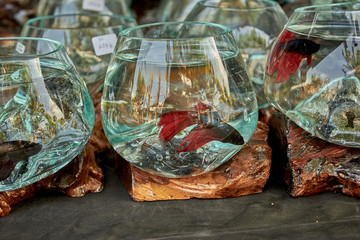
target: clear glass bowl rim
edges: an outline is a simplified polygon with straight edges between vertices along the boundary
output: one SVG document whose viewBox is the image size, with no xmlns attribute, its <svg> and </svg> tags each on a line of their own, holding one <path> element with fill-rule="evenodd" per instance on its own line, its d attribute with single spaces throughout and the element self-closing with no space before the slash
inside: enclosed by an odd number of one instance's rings
<svg viewBox="0 0 360 240">
<path fill-rule="evenodd" d="M 306 33 L 307 32 L 300 32 L 292 28 L 297 25 L 299 20 L 302 21 L 302 24 L 311 26 L 315 24 L 318 20 L 318 16 L 335 13 L 346 13 L 350 14 L 355 13 L 356 20 L 360 18 L 357 14 L 360 14 L 360 5 L 360 1 L 358 2 L 348 2 L 329 4 L 306 6 L 295 9 L 289 18 L 287 23 L 286 23 L 284 28 L 299 34 L 305 34 L 311 37 L 319 37 L 319 35 Z M 359 4 L 359 9 L 333 9 L 333 7 L 341 6 L 354 5 Z M 343 35 L 339 34 L 335 36 L 338 38 L 340 37 L 342 38 L 350 36 L 348 35 Z M 302 17 L 310 16 L 310 20 L 305 22 Z M 352 38 L 359 39 L 359 36 L 352 36 Z M 349 22 L 348 23 L 349 26 L 353 26 L 353 23 Z M 343 15 L 347 18 L 347 15 Z M 332 38 L 327 38 L 330 39 Z"/>
<path fill-rule="evenodd" d="M 323 12 L 359 12 L 360 14 L 360 2 L 356 1 L 357 2 L 346 2 L 338 3 L 326 4 L 322 4 L 307 6 L 296 8 L 292 14 L 293 15 L 295 15 L 300 13 L 304 13 Z M 341 9 L 331 9 L 331 7 L 350 5 L 357 5 L 355 4 L 359 5 L 359 8 L 357 9 L 345 9 L 347 10 Z"/>
<path fill-rule="evenodd" d="M 23 40 L 40 41 L 44 41 L 55 45 L 56 47 L 55 49 L 46 53 L 42 54 L 23 55 L 21 54 L 17 55 L 13 55 L 9 56 L 0 55 L 0 59 L 3 60 L 7 60 L 7 58 L 11 58 L 13 60 L 26 60 L 30 59 L 39 58 L 49 55 L 53 54 L 60 51 L 60 50 L 64 48 L 63 44 L 58 41 L 45 38 L 27 37 L 0 37 L 0 42 L 3 41 L 14 41 L 19 42 L 19 40 Z"/>
<path fill-rule="evenodd" d="M 69 14 L 62 14 L 45 16 L 41 16 L 30 19 L 29 20 L 25 22 L 24 27 L 28 27 L 37 29 L 41 29 L 64 30 L 70 30 L 89 29 L 93 29 L 110 28 L 114 28 L 122 26 L 124 24 L 112 25 L 103 26 L 91 27 L 83 27 L 79 28 L 75 27 L 70 27 L 50 28 L 34 26 L 33 23 L 45 20 L 60 18 L 65 17 L 69 17 L 84 16 L 92 18 L 99 17 L 107 17 L 117 19 L 121 19 L 125 20 L 125 24 L 136 24 L 136 19 L 134 19 L 134 18 L 116 14 L 98 13 L 71 13 Z"/>
<path fill-rule="evenodd" d="M 207 39 L 213 37 L 221 36 L 229 34 L 231 34 L 231 30 L 229 27 L 222 25 L 214 23 L 203 22 L 191 21 L 181 21 L 175 22 L 177 21 L 173 22 L 160 22 L 140 25 L 128 28 L 121 31 L 120 30 L 119 36 L 128 39 L 136 40 L 163 41 L 179 41 L 177 40 L 184 41 L 184 40 Z M 178 38 L 147 37 L 129 36 L 128 35 L 129 33 L 137 30 L 164 25 L 179 25 L 182 24 L 188 24 L 205 25 L 217 28 L 223 30 L 219 33 L 211 35 L 197 36 L 194 37 Z"/>
<path fill-rule="evenodd" d="M 243 8 L 239 8 L 223 7 L 216 6 L 216 4 L 220 3 L 220 2 L 212 0 L 202 0 L 197 3 L 198 4 L 207 7 L 211 8 L 224 10 L 229 11 L 239 12 L 258 11 L 268 9 L 275 8 L 280 6 L 277 2 L 269 0 L 259 0 L 259 2 L 262 2 L 266 4 L 263 6 L 256 7 L 247 9 Z"/>
</svg>

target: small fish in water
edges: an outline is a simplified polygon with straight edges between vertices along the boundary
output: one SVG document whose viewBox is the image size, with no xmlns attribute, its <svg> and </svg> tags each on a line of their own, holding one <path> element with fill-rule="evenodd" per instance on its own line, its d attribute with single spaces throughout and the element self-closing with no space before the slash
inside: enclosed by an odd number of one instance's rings
<svg viewBox="0 0 360 240">
<path fill-rule="evenodd" d="M 309 56 L 310 58 L 312 54 L 317 52 L 320 48 L 320 45 L 310 40 L 306 39 L 296 39 L 281 44 L 281 49 L 285 52 L 292 53 L 296 53 L 307 57 Z M 311 58 L 309 64 L 309 60 L 307 65 L 310 65 L 311 61 Z"/>
<path fill-rule="evenodd" d="M 244 144 L 244 139 L 238 131 L 230 125 L 222 121 L 217 112 L 210 106 L 200 102 L 194 107 L 194 111 L 174 111 L 163 114 L 160 116 L 160 120 L 158 124 L 159 127 L 163 127 L 158 138 L 167 142 L 171 140 L 176 134 L 188 127 L 196 124 L 197 126 L 192 129 L 187 137 L 185 138 L 177 149 L 177 152 L 186 152 L 198 149 L 200 147 L 211 141 L 220 141 L 225 143 L 229 143 L 237 145 L 241 145 Z"/>
<path fill-rule="evenodd" d="M 0 181 L 7 179 L 17 164 L 22 161 L 28 161 L 29 157 L 35 155 L 41 151 L 42 145 L 37 143 L 33 143 L 26 141 L 22 141 L 18 141 L 4 142 L 0 142 Z"/>
<path fill-rule="evenodd" d="M 302 59 L 307 58 L 307 66 L 310 66 L 312 58 L 312 54 L 318 52 L 320 48 L 320 44 L 308 39 L 297 39 L 293 33 L 289 31 L 285 31 L 279 38 L 277 43 L 274 48 L 274 50 L 269 57 L 266 71 L 269 75 L 273 75 L 277 69 L 278 70 L 277 75 L 275 82 L 278 83 L 285 81 L 289 78 L 291 74 L 295 73 L 299 67 Z"/>
</svg>

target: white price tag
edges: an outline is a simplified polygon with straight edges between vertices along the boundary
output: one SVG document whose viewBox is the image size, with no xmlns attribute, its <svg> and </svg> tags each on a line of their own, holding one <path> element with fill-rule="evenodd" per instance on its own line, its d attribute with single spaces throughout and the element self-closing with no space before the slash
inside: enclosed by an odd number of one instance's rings
<svg viewBox="0 0 360 240">
<path fill-rule="evenodd" d="M 116 35 L 114 34 L 107 34 L 109 35 L 105 35 L 94 37 L 93 36 L 92 41 L 95 53 L 98 56 L 109 54 L 113 52 L 117 39 Z"/>
<path fill-rule="evenodd" d="M 22 43 L 18 42 L 16 45 L 16 48 L 15 49 L 18 53 L 23 54 L 25 51 L 25 47 Z"/>
<path fill-rule="evenodd" d="M 82 8 L 85 10 L 97 11 L 101 12 L 104 11 L 105 5 L 105 1 L 103 0 L 83 0 L 82 3 Z"/>
</svg>

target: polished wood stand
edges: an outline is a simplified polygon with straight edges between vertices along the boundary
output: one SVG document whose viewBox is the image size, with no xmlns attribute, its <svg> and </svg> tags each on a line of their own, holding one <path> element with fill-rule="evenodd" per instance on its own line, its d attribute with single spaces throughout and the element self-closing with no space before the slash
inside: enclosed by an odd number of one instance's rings
<svg viewBox="0 0 360 240">
<path fill-rule="evenodd" d="M 212 171 L 198 176 L 185 178 L 169 178 L 153 175 L 137 168 L 127 162 L 120 157 L 116 157 L 114 161 L 117 172 L 121 180 L 129 194 L 135 201 L 150 201 L 198 198 L 224 198 L 237 197 L 251 194 L 260 193 L 264 187 L 270 174 L 271 158 L 271 149 L 267 143 L 268 128 L 266 124 L 262 122 L 258 122 L 258 126 L 253 136 L 247 144 L 232 158 L 227 162 L 216 169 Z"/>
<path fill-rule="evenodd" d="M 273 150 L 273 170 L 274 175 L 281 176 L 288 187 L 289 194 L 295 197 L 311 195 L 326 191 L 340 191 L 347 195 L 360 197 L 360 149 L 341 146 L 327 142 L 315 137 L 303 130 L 281 113 L 274 113 L 269 120 L 270 131 L 269 132 L 269 142 Z"/>
</svg>

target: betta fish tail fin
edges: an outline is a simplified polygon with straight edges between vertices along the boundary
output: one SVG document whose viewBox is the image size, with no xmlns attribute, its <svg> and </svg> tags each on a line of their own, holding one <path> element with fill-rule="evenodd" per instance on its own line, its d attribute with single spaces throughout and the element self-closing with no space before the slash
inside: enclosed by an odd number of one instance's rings
<svg viewBox="0 0 360 240">
<path fill-rule="evenodd" d="M 307 66 L 306 64 L 307 67 L 310 66 L 312 60 L 312 56 L 310 55 L 308 55 L 307 58 Z"/>
<path fill-rule="evenodd" d="M 160 120 L 158 124 L 159 127 L 163 127 L 161 131 L 159 136 L 161 140 L 163 140 L 167 142 L 171 140 L 175 135 L 186 128 L 190 126 L 198 123 L 198 118 L 199 114 L 201 114 L 206 111 L 213 108 L 205 103 L 200 102 L 195 106 L 193 111 L 174 111 L 163 114 L 160 116 Z"/>
<path fill-rule="evenodd" d="M 185 152 L 195 150 L 209 142 L 214 141 L 219 141 L 225 143 L 230 143 L 236 145 L 243 145 L 245 142 L 243 138 L 239 132 L 234 128 L 230 125 L 226 123 L 222 123 L 215 125 L 200 125 L 192 129 L 189 135 L 185 138 L 177 149 L 177 152 Z"/>
<path fill-rule="evenodd" d="M 285 52 L 280 60 L 280 64 L 278 65 L 282 66 L 278 68 L 277 76 L 275 82 L 278 83 L 286 81 L 290 76 L 292 74 L 296 72 L 299 67 L 301 62 L 304 57 L 304 55 L 296 53 L 289 53 Z"/>
<path fill-rule="evenodd" d="M 196 124 L 197 115 L 194 112 L 190 111 L 173 111 L 161 115 L 160 120 L 158 124 L 159 127 L 163 127 L 161 131 L 160 132 L 159 138 L 167 142 L 171 140 L 175 135 L 184 129 L 192 125 Z"/>
<path fill-rule="evenodd" d="M 200 147 L 211 141 L 217 140 L 219 141 L 221 140 L 217 135 L 215 131 L 213 131 L 213 128 L 199 126 L 190 131 L 192 132 L 185 138 L 177 149 L 178 151 L 176 152 L 186 152 L 198 149 Z M 183 146 L 186 144 L 185 148 Z M 180 148 L 183 147 L 182 149 Z"/>
<path fill-rule="evenodd" d="M 167 142 L 171 140 L 176 134 L 188 127 L 195 124 L 198 124 L 201 119 L 200 115 L 207 113 L 213 109 L 211 106 L 201 102 L 194 106 L 192 111 L 173 111 L 165 113 L 160 116 L 160 120 L 158 124 L 159 127 L 163 127 L 160 132 L 159 138 Z M 216 117 L 218 115 L 215 115 L 215 120 L 219 120 Z"/>
</svg>

